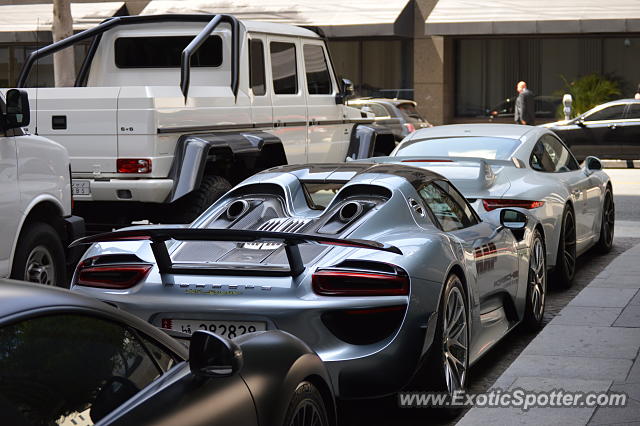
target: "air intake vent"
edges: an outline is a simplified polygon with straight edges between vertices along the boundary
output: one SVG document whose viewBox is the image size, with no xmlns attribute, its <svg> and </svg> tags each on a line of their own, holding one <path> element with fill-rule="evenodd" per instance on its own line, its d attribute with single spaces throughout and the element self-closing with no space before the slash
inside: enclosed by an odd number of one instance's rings
<svg viewBox="0 0 640 426">
<path fill-rule="evenodd" d="M 260 225 L 257 230 L 263 231 L 276 232 L 297 233 L 312 220 L 308 219 L 296 218 L 275 218 L 267 221 Z M 274 250 L 280 247 L 281 243 L 245 243 L 243 248 L 251 249 Z"/>
</svg>

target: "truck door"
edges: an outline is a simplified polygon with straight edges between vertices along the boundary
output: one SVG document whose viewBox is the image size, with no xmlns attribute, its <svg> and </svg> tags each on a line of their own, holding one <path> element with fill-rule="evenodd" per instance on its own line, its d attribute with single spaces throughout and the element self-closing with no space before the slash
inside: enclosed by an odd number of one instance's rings
<svg viewBox="0 0 640 426">
<path fill-rule="evenodd" d="M 330 71 L 328 56 L 323 42 L 319 40 L 304 40 L 302 43 L 303 47 L 305 83 L 305 94 L 307 98 L 309 121 L 309 141 L 307 161 L 312 162 L 328 162 L 343 161 L 348 148 L 350 127 L 343 122 L 342 109 L 336 103 L 336 97 L 338 90 L 335 78 Z"/>
<path fill-rule="evenodd" d="M 251 34 L 248 42 L 249 62 L 249 85 L 250 89 L 249 94 L 251 100 L 252 110 L 252 121 L 256 127 L 271 127 L 273 122 L 273 114 L 271 94 L 272 92 L 271 84 L 266 77 L 265 58 L 266 56 L 265 49 L 267 45 L 266 40 L 266 36 L 258 34 Z"/>
<path fill-rule="evenodd" d="M 9 275 L 11 269 L 10 260 L 11 251 L 18 227 L 19 215 L 19 194 L 17 176 L 17 155 L 16 146 L 12 131 L 7 132 L 1 127 L 4 123 L 3 117 L 0 117 L 0 227 L 0 277 L 5 277 Z M 0 94 L 0 111 L 3 116 L 6 111 L 6 108 L 3 97 Z"/>
<path fill-rule="evenodd" d="M 288 163 L 293 164 L 306 162 L 307 156 L 307 112 L 306 97 L 303 91 L 304 85 L 298 70 L 298 65 L 303 60 L 300 43 L 295 39 L 284 37 L 271 36 L 267 39 L 269 43 L 269 66 L 272 83 L 272 98 L 274 127 L 272 133 L 281 139 L 284 146 Z"/>
</svg>

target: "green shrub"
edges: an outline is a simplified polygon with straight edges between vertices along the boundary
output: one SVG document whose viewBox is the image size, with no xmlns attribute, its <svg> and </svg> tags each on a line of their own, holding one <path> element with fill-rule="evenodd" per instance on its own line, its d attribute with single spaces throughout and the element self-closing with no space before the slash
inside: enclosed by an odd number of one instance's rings
<svg viewBox="0 0 640 426">
<path fill-rule="evenodd" d="M 564 89 L 555 93 L 561 96 L 565 93 L 570 93 L 573 99 L 572 106 L 572 117 L 578 116 L 596 106 L 615 99 L 621 95 L 620 85 L 617 81 L 608 78 L 602 75 L 593 73 L 579 78 L 569 83 L 564 76 L 560 76 L 564 82 Z M 562 104 L 558 110 L 558 117 L 564 117 Z"/>
</svg>

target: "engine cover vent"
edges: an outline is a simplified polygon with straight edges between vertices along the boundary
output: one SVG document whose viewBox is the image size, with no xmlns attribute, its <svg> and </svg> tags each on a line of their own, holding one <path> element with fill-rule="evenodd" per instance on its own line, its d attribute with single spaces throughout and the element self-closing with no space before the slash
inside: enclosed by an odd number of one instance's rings
<svg viewBox="0 0 640 426">
<path fill-rule="evenodd" d="M 274 218 L 263 223 L 256 229 L 261 231 L 278 232 L 297 233 L 306 225 L 311 221 L 311 219 L 297 218 Z M 275 250 L 281 246 L 281 243 L 245 243 L 243 248 L 250 249 Z"/>
</svg>

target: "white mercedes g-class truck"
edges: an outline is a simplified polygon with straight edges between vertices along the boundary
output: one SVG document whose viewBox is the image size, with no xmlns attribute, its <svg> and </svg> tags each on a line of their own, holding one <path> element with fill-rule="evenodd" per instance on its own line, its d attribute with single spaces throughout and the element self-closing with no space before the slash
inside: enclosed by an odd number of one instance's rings
<svg viewBox="0 0 640 426">
<path fill-rule="evenodd" d="M 27 87 L 32 66 L 43 57 L 81 42 L 90 41 L 88 53 L 80 68 L 74 87 L 29 89 L 35 120 L 31 129 L 64 145 L 70 152 L 74 194 L 79 213 L 89 222 L 125 224 L 132 220 L 148 219 L 154 222 L 189 223 L 233 185 L 258 171 L 277 165 L 344 161 L 346 157 L 359 158 L 392 151 L 394 146 L 393 134 L 387 129 L 375 127 L 369 116 L 345 105 L 344 100 L 353 90 L 348 80 L 339 81 L 333 68 L 325 40 L 318 32 L 290 25 L 239 20 L 229 15 L 156 15 L 117 17 L 32 53 L 25 63 L 17 87 Z"/>
<path fill-rule="evenodd" d="M 29 124 L 29 103 L 26 91 L 12 89 L 6 93 L 6 104 L 3 94 L 0 92 L 0 278 L 11 278 L 44 284 L 68 287 L 66 272 L 81 253 L 67 250 L 67 246 L 76 239 L 84 236 L 84 222 L 81 218 L 71 215 L 72 207 L 71 182 L 69 159 L 66 149 L 54 141 L 25 133 L 22 128 Z"/>
</svg>

